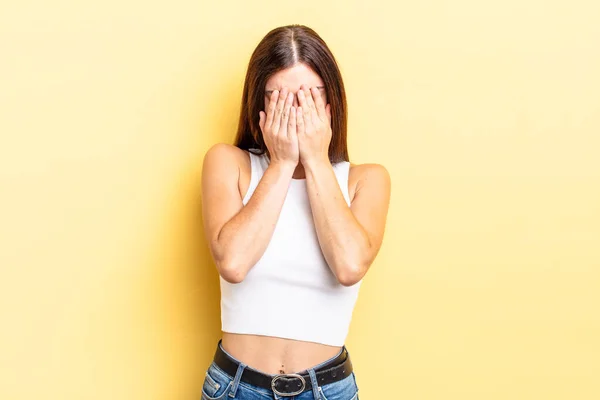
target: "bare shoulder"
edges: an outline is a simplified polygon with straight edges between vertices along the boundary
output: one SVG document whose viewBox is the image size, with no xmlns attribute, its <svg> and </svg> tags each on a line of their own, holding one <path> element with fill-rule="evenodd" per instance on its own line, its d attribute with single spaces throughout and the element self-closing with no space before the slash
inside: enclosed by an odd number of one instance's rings
<svg viewBox="0 0 600 400">
<path fill-rule="evenodd" d="M 235 177 L 236 181 L 239 176 L 240 167 L 243 165 L 245 155 L 244 150 L 232 145 L 224 143 L 217 143 L 210 147 L 206 153 L 204 158 L 202 176 L 203 174 L 203 181 L 215 179 L 224 179 L 228 180 Z"/>
<path fill-rule="evenodd" d="M 231 162 L 243 161 L 247 156 L 245 151 L 233 145 L 225 143 L 216 143 L 209 148 L 205 155 L 205 162 L 214 163 L 224 163 L 231 164 Z"/>
<path fill-rule="evenodd" d="M 233 145 L 225 143 L 217 143 L 210 147 L 206 153 L 204 158 L 203 167 L 210 169 L 206 172 L 212 173 L 221 171 L 227 173 L 234 170 L 239 171 L 242 166 L 244 165 L 248 158 L 248 156 L 245 151 Z"/>
<path fill-rule="evenodd" d="M 225 184 L 242 192 L 241 187 L 248 187 L 250 178 L 250 157 L 248 152 L 233 145 L 225 143 L 217 143 L 210 147 L 205 155 L 203 164 L 202 179 L 204 183 L 214 182 L 217 184 Z"/>
<path fill-rule="evenodd" d="M 348 181 L 350 198 L 354 199 L 355 195 L 364 187 L 369 187 L 375 190 L 379 190 L 385 193 L 389 193 L 391 185 L 391 180 L 389 172 L 383 165 L 375 163 L 355 164 L 350 163 L 350 168 Z"/>
</svg>

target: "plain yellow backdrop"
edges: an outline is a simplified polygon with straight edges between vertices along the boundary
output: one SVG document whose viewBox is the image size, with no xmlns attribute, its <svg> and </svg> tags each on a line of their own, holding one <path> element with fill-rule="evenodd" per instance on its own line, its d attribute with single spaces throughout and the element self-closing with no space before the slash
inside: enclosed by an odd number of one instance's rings
<svg viewBox="0 0 600 400">
<path fill-rule="evenodd" d="M 102 2 L 60 1 L 5 1 L 0 7 L 0 247 L 0 399 L 7 400 L 53 399 L 60 400 L 199 400 L 202 380 L 220 333 L 218 278 L 201 229 L 200 179 L 203 154 L 215 142 L 233 142 L 245 71 L 251 52 L 270 28 L 293 23 L 309 25 L 326 40 L 340 63 L 349 101 L 349 150 L 353 163 L 376 162 L 387 166 L 394 183 L 384 246 L 363 284 L 347 343 L 353 357 L 362 399 L 451 400 L 558 399 L 591 400 L 600 398 L 600 4 L 593 0 L 419 1 L 386 2 L 312 1 L 223 2 L 108 0 Z"/>
</svg>

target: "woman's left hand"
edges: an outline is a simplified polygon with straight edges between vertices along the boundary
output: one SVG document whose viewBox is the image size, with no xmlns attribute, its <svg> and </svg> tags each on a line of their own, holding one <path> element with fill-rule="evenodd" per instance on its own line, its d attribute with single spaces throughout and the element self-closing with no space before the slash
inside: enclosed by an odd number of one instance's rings
<svg viewBox="0 0 600 400">
<path fill-rule="evenodd" d="M 332 135 L 330 104 L 325 105 L 319 89 L 315 87 L 309 89 L 306 85 L 303 84 L 297 94 L 299 103 L 296 119 L 300 158 L 301 163 L 306 165 L 316 161 L 319 162 L 324 161 L 329 163 L 329 146 Z"/>
</svg>

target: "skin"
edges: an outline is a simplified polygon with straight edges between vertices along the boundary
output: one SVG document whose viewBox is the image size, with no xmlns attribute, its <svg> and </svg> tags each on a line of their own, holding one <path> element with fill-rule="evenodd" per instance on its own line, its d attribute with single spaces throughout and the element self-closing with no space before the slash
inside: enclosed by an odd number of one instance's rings
<svg viewBox="0 0 600 400">
<path fill-rule="evenodd" d="M 331 270 L 341 284 L 348 286 L 355 284 L 364 277 L 380 249 L 384 233 L 391 188 L 390 176 L 384 166 L 377 164 L 351 164 L 348 186 L 351 203 L 350 208 L 345 201 L 328 157 L 328 148 L 331 138 L 331 114 L 321 78 L 303 63 L 272 75 L 266 84 L 265 109 L 259 116 L 262 133 L 271 155 L 271 162 L 246 206 L 241 203 L 250 185 L 251 164 L 248 152 L 228 144 L 215 144 L 207 153 L 204 160 L 202 178 L 204 228 L 218 272 L 228 282 L 239 283 L 262 256 L 271 238 L 292 179 L 305 179 L 318 239 L 324 256 Z M 253 368 L 270 374 L 291 373 L 304 370 L 334 356 L 341 348 L 321 344 L 274 337 L 223 332 L 223 347 L 232 355 Z"/>
</svg>

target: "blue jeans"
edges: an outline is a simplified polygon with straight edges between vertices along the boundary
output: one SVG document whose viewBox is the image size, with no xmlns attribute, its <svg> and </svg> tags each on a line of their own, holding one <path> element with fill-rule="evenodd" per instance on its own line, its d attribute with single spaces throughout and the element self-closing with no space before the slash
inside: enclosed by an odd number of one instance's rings
<svg viewBox="0 0 600 400">
<path fill-rule="evenodd" d="M 271 390 L 251 385 L 240 380 L 243 373 L 244 369 L 252 369 L 238 360 L 239 366 L 235 377 L 231 376 L 223 371 L 213 362 L 206 372 L 202 390 L 202 400 L 316 400 L 358 400 L 358 389 L 354 372 L 342 380 L 321 386 L 318 386 L 316 379 L 315 370 L 337 356 L 334 357 L 308 369 L 304 372 L 309 374 L 311 378 L 313 389 L 294 396 L 287 396 L 283 397 L 275 393 Z"/>
</svg>

